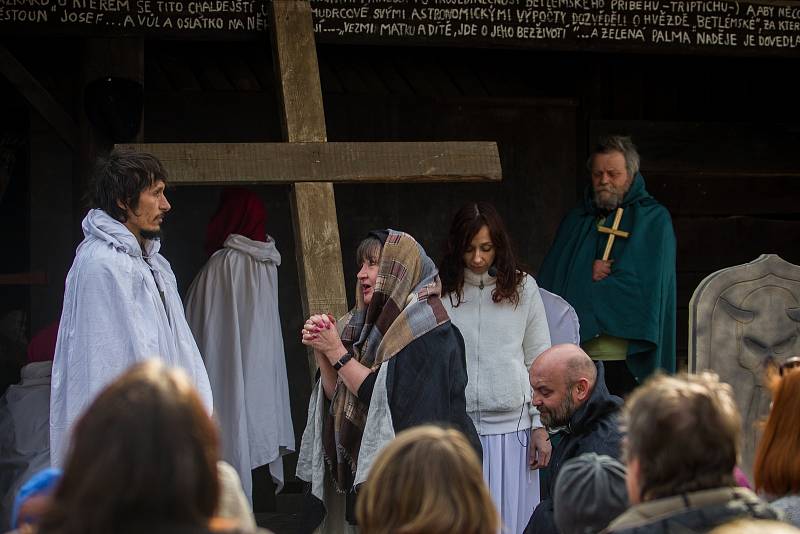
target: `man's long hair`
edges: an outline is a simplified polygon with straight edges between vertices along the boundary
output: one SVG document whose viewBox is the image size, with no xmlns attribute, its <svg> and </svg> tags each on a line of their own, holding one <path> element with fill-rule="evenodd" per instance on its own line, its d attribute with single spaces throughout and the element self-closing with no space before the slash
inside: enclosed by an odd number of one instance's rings
<svg viewBox="0 0 800 534">
<path fill-rule="evenodd" d="M 159 160 L 153 155 L 128 149 L 116 148 L 107 155 L 99 158 L 95 166 L 90 189 L 90 206 L 104 211 L 114 219 L 124 223 L 127 219 L 127 208 L 134 212 L 138 207 L 140 194 L 159 181 L 167 182 L 167 173 Z"/>
</svg>

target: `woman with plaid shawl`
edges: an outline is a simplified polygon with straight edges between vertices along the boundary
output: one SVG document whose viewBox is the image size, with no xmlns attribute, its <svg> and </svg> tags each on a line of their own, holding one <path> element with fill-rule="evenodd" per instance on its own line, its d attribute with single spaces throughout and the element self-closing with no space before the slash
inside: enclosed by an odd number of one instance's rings
<svg viewBox="0 0 800 534">
<path fill-rule="evenodd" d="M 365 480 L 376 453 L 400 431 L 424 423 L 444 423 L 463 431 L 480 455 L 480 444 L 474 427 L 466 413 L 465 390 L 467 379 L 463 337 L 450 320 L 440 299 L 441 285 L 436 267 L 420 245 L 408 234 L 390 230 L 373 232 L 358 247 L 357 259 L 361 267 L 357 275 L 356 306 L 335 325 L 330 315 L 311 315 L 302 328 L 302 342 L 313 348 L 321 373 L 309 403 L 308 422 L 303 435 L 296 476 L 311 483 L 311 496 L 324 504 L 322 532 L 339 532 L 348 529 L 345 516 L 351 521 L 355 488 Z M 306 514 L 306 520 L 314 526 L 322 519 L 321 514 Z"/>
</svg>

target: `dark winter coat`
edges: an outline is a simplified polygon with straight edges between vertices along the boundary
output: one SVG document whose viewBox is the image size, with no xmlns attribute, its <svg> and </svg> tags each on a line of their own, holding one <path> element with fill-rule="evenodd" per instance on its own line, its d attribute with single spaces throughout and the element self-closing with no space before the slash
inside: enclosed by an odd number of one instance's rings
<svg viewBox="0 0 800 534">
<path fill-rule="evenodd" d="M 779 514 L 765 502 L 760 499 L 751 491 L 745 488 L 733 487 L 721 487 L 643 502 L 634 506 L 612 522 L 604 532 L 610 534 L 700 534 L 708 532 L 718 526 L 736 519 L 779 519 Z"/>
<path fill-rule="evenodd" d="M 547 480 L 542 484 L 541 501 L 535 510 L 525 530 L 525 534 L 553 534 L 557 532 L 554 520 L 554 512 L 553 497 L 556 479 L 562 465 L 567 461 L 589 452 L 620 458 L 622 435 L 617 421 L 622 399 L 609 393 L 605 383 L 603 362 L 595 362 L 597 369 L 597 378 L 595 386 L 588 400 L 576 410 L 567 426 L 559 433 L 560 441 L 555 445 L 547 471 Z"/>
</svg>

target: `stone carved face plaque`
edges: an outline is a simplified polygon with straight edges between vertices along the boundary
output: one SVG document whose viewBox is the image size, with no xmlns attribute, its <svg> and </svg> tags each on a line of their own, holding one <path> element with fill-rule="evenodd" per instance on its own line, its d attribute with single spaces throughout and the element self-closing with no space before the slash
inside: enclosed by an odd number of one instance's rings
<svg viewBox="0 0 800 534">
<path fill-rule="evenodd" d="M 770 396 L 764 385 L 764 371 L 768 364 L 780 365 L 790 357 L 800 355 L 800 266 L 793 265 L 774 255 L 763 255 L 751 263 L 721 270 L 707 277 L 697 288 L 690 302 L 689 368 L 692 373 L 711 368 L 725 381 L 732 384 L 743 420 L 742 467 L 752 479 L 752 464 L 759 437 L 758 422 L 764 419 L 769 412 Z"/>
</svg>

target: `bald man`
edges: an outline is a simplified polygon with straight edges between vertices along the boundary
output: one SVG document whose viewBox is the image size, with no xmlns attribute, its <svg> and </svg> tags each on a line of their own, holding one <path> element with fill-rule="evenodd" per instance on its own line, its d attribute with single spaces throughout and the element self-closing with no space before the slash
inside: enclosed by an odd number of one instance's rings
<svg viewBox="0 0 800 534">
<path fill-rule="evenodd" d="M 550 533 L 557 532 L 554 520 L 554 504 L 552 499 L 556 480 L 561 466 L 564 462 L 588 452 L 607 455 L 616 458 L 620 457 L 621 432 L 618 427 L 617 418 L 622 402 L 620 398 L 609 394 L 605 382 L 602 362 L 593 362 L 579 346 L 572 344 L 561 344 L 544 351 L 534 362 L 530 369 L 530 382 L 533 390 L 532 402 L 539 411 L 542 422 L 550 434 L 560 434 L 560 440 L 553 449 L 546 480 L 543 484 L 540 503 L 534 511 L 525 530 L 525 534 Z"/>
</svg>

